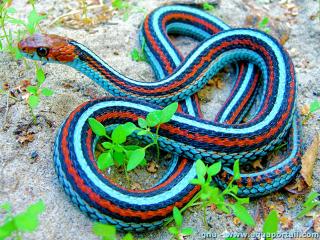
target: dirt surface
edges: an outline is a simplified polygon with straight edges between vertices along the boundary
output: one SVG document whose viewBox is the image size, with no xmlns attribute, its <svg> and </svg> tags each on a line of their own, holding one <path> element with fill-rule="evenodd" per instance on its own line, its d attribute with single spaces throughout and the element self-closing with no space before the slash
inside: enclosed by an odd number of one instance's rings
<svg viewBox="0 0 320 240">
<path fill-rule="evenodd" d="M 4 126 L 0 131 L 0 204 L 7 201 L 13 204 L 15 212 L 20 212 L 28 205 L 42 198 L 46 205 L 46 211 L 41 217 L 41 223 L 37 232 L 27 235 L 25 239 L 99 239 L 91 233 L 92 221 L 70 202 L 59 183 L 55 173 L 52 158 L 52 149 L 56 131 L 66 116 L 82 102 L 100 96 L 104 96 L 105 92 L 90 80 L 69 67 L 49 64 L 43 66 L 47 75 L 46 86 L 55 90 L 54 97 L 43 98 L 39 107 L 35 112 L 38 117 L 38 123 L 34 125 L 27 105 L 24 100 L 16 101 L 0 94 L 0 123 Z M 320 97 L 319 77 L 320 73 L 320 25 L 319 18 L 313 17 L 320 8 L 318 1 L 306 0 L 287 1 L 257 0 L 225 0 L 217 1 L 218 5 L 211 13 L 217 16 L 230 25 L 235 27 L 252 26 L 257 17 L 269 17 L 271 26 L 271 34 L 280 39 L 293 58 L 296 70 L 299 87 L 298 105 L 301 107 Z M 74 29 L 61 25 L 46 27 L 55 18 L 68 12 L 70 8 L 78 8 L 78 1 L 42 0 L 37 4 L 38 11 L 47 13 L 49 17 L 44 23 L 44 31 L 70 37 L 79 41 L 88 46 L 113 67 L 131 78 L 153 81 L 153 72 L 146 62 L 134 62 L 130 56 L 131 49 L 138 46 L 138 36 L 139 26 L 144 17 L 144 13 L 133 13 L 126 22 L 122 16 L 115 16 L 106 23 L 101 24 L 87 31 L 82 28 Z M 301 220 L 294 219 L 300 209 L 303 198 L 297 198 L 286 192 L 282 191 L 263 198 L 252 200 L 249 206 L 250 212 L 257 217 L 258 224 L 253 231 L 260 231 L 264 209 L 275 208 L 288 219 L 293 219 L 292 225 L 287 229 L 282 222 L 280 232 L 312 232 L 312 219 L 306 217 Z M 221 214 L 216 211 L 208 210 L 209 229 L 205 228 L 202 222 L 202 211 L 196 207 L 185 213 L 185 225 L 193 228 L 195 232 L 189 239 L 204 239 L 204 234 L 211 234 L 219 239 L 224 239 L 221 234 L 249 232 L 252 230 L 240 224 L 232 215 Z M 8 82 L 12 89 L 19 85 L 21 80 L 33 78 L 33 72 L 25 69 L 23 64 L 15 62 L 7 55 L 1 54 L 0 67 L 1 83 Z M 217 112 L 227 95 L 228 86 L 220 88 L 210 88 L 206 94 L 206 101 L 202 108 L 208 118 Z M 304 143 L 307 147 L 313 137 L 320 129 L 318 113 L 303 126 Z M 152 239 L 171 239 L 165 227 L 161 229 L 136 236 L 137 238 Z M 139 7 L 143 7 L 146 13 L 163 4 L 163 0 L 135 1 Z M 185 38 L 178 38 L 174 41 L 186 53 L 196 46 L 195 42 Z M 17 8 L 19 17 L 24 17 L 31 7 L 26 5 L 26 1 L 13 0 L 13 5 Z M 320 192 L 320 165 L 318 160 L 314 168 L 314 183 L 313 190 Z M 23 139 L 33 136 L 30 142 L 20 143 Z"/>
</svg>

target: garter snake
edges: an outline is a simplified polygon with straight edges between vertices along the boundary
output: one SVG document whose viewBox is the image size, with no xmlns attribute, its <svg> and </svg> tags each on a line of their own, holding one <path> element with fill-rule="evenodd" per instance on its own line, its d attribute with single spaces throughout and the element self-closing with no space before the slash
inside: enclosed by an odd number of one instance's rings
<svg viewBox="0 0 320 240">
<path fill-rule="evenodd" d="M 237 182 L 240 196 L 256 197 L 275 191 L 291 181 L 300 168 L 300 141 L 298 117 L 296 106 L 296 90 L 297 84 L 293 64 L 287 53 L 277 40 L 265 33 L 252 29 L 233 29 L 217 18 L 198 9 L 180 5 L 159 7 L 147 16 L 141 28 L 139 40 L 145 44 L 145 54 L 156 75 L 156 82 L 143 82 L 129 78 L 115 70 L 84 45 L 71 39 L 55 35 L 37 34 L 27 38 L 19 43 L 19 48 L 25 57 L 45 62 L 66 64 L 87 76 L 115 97 L 106 97 L 89 101 L 76 108 L 63 123 L 57 134 L 54 149 L 54 161 L 58 176 L 65 190 L 75 204 L 94 219 L 116 225 L 119 229 L 130 231 L 142 231 L 159 227 L 171 214 L 174 206 L 181 208 L 199 191 L 199 186 L 190 184 L 190 180 L 196 177 L 194 160 L 201 159 L 209 163 L 220 161 L 224 164 L 223 170 L 215 179 L 220 186 L 225 187 L 232 177 L 232 172 L 229 167 L 239 158 L 242 165 L 267 155 L 284 141 L 288 142 L 288 152 L 279 163 L 258 172 L 243 174 Z M 174 153 L 171 166 L 164 178 L 154 187 L 144 190 L 134 190 L 126 189 L 116 184 L 97 168 L 94 153 L 96 139 L 87 122 L 88 117 L 94 117 L 105 125 L 136 122 L 139 117 L 145 117 L 148 113 L 179 100 L 179 110 L 168 124 L 163 124 L 160 129 L 159 145 L 163 150 Z M 203 119 L 196 93 L 220 70 L 231 63 L 235 66 L 237 73 L 230 95 L 214 120 Z M 185 59 L 167 35 L 174 34 L 188 36 L 200 41 Z M 247 114 L 257 97 L 261 98 L 255 113 Z"/>
</svg>

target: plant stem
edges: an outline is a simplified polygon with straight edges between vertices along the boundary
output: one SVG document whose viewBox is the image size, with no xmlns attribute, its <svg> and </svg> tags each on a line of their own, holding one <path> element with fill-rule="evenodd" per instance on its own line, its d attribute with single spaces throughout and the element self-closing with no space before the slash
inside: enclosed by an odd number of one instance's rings
<svg viewBox="0 0 320 240">
<path fill-rule="evenodd" d="M 159 137 L 158 132 L 159 132 L 160 124 L 159 124 L 156 129 L 156 133 L 155 142 L 157 150 L 157 159 L 161 158 L 160 157 L 160 150 L 158 142 Z"/>
</svg>

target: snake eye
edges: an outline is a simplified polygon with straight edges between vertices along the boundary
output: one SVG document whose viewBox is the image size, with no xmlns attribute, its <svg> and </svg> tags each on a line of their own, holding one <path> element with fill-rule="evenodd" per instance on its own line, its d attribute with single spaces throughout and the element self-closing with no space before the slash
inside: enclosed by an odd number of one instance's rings
<svg viewBox="0 0 320 240">
<path fill-rule="evenodd" d="M 46 48 L 41 47 L 37 48 L 37 53 L 39 57 L 46 57 L 48 54 L 49 50 Z"/>
</svg>

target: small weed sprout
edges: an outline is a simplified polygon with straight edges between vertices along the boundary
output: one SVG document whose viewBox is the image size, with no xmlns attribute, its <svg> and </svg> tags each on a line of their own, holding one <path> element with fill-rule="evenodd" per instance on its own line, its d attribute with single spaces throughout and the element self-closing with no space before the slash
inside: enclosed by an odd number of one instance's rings
<svg viewBox="0 0 320 240">
<path fill-rule="evenodd" d="M 127 1 L 129 0 L 112 0 L 112 5 L 113 9 L 114 9 L 120 12 L 123 16 L 123 20 L 126 21 L 127 21 L 130 15 L 130 14 L 137 13 L 141 13 L 139 12 L 145 13 L 147 9 L 136 6 L 135 6 Z"/>
<path fill-rule="evenodd" d="M 36 203 L 31 205 L 23 212 L 14 216 L 12 212 L 12 208 L 11 204 L 7 203 L 0 205 L 0 211 L 4 211 L 5 217 L 4 223 L 0 227 L 0 240 L 6 239 L 10 237 L 16 239 L 23 239 L 23 234 L 27 232 L 34 232 L 38 228 L 39 222 L 39 215 L 44 212 L 45 208 L 45 203 L 41 200 Z"/>
<path fill-rule="evenodd" d="M 138 126 L 131 122 L 117 125 L 110 135 L 108 135 L 104 126 L 100 122 L 93 118 L 89 118 L 88 122 L 93 132 L 100 137 L 104 137 L 107 141 L 102 142 L 102 145 L 106 151 L 101 154 L 98 158 L 97 163 L 99 169 L 104 170 L 114 165 L 119 166 L 123 166 L 125 170 L 125 173 L 132 170 L 138 166 L 146 164 L 145 155 L 147 149 L 153 146 L 156 146 L 158 159 L 160 154 L 160 150 L 158 144 L 159 135 L 158 134 L 161 124 L 165 123 L 170 121 L 177 109 L 179 103 L 172 103 L 161 110 L 157 110 L 148 114 L 145 119 L 141 118 L 138 119 Z M 127 137 L 135 132 L 139 136 L 147 136 L 152 142 L 143 147 L 135 145 L 126 145 Z M 155 128 L 155 133 L 151 132 L 152 128 Z"/>
<path fill-rule="evenodd" d="M 303 125 L 307 123 L 308 120 L 312 117 L 314 113 L 320 109 L 320 102 L 319 100 L 316 100 L 312 101 L 309 107 L 309 110 L 306 114 L 303 120 L 302 119 L 302 123 Z"/>
<path fill-rule="evenodd" d="M 116 230 L 115 226 L 97 222 L 93 224 L 92 230 L 93 232 L 96 236 L 101 237 L 101 240 L 117 240 L 116 234 Z M 133 236 L 131 233 L 127 233 L 122 239 L 123 240 L 134 240 Z"/>
<path fill-rule="evenodd" d="M 133 60 L 137 62 L 141 62 L 142 61 L 146 62 L 147 60 L 147 58 L 145 54 L 145 48 L 146 44 L 145 40 L 143 40 L 141 48 L 141 51 L 140 51 L 136 48 L 133 49 L 130 54 L 132 59 Z"/>
<path fill-rule="evenodd" d="M 181 237 L 188 236 L 192 234 L 193 232 L 192 228 L 182 228 L 183 218 L 183 217 L 181 213 L 177 207 L 174 207 L 173 210 L 173 217 L 175 224 L 175 226 L 171 227 L 168 228 L 168 231 L 173 235 L 175 239 L 181 239 Z"/>
<path fill-rule="evenodd" d="M 259 23 L 258 21 L 258 28 L 263 31 L 267 33 L 271 32 L 270 31 L 270 29 L 268 25 L 269 23 L 269 19 L 268 17 L 264 17 Z"/>
<path fill-rule="evenodd" d="M 268 215 L 265 220 L 263 227 L 263 233 L 265 234 L 266 238 L 266 240 L 268 240 L 272 239 L 270 236 L 278 232 L 279 218 L 276 210 L 272 210 Z"/>
<path fill-rule="evenodd" d="M 300 218 L 304 216 L 308 213 L 314 208 L 318 206 L 320 206 L 320 201 L 316 199 L 319 198 L 320 194 L 316 192 L 311 192 L 308 197 L 306 201 L 303 205 L 304 209 L 299 212 L 297 218 Z"/>
<path fill-rule="evenodd" d="M 206 2 L 202 4 L 202 6 L 203 10 L 207 11 L 211 11 L 215 10 L 215 6 L 209 3 Z"/>
<path fill-rule="evenodd" d="M 240 179 L 239 160 L 234 163 L 233 170 L 233 176 L 232 180 L 228 184 L 227 188 L 222 191 L 216 186 L 212 184 L 212 180 L 213 176 L 217 175 L 221 170 L 221 162 L 214 163 L 210 166 L 206 166 L 201 160 L 197 160 L 196 164 L 196 168 L 197 178 L 190 181 L 192 182 L 190 183 L 201 186 L 200 191 L 192 198 L 188 204 L 183 207 L 180 211 L 183 212 L 190 207 L 200 205 L 202 206 L 204 216 L 203 217 L 204 224 L 207 226 L 206 215 L 207 217 L 207 206 L 214 205 L 220 210 L 229 215 L 232 211 L 240 220 L 240 221 L 249 226 L 254 226 L 255 222 L 245 206 L 242 205 L 249 203 L 249 198 L 241 198 L 236 195 L 238 192 L 238 186 L 233 184 L 235 180 Z M 230 203 L 225 200 L 226 196 L 233 197 L 236 201 L 235 203 Z M 174 219 L 169 218 L 166 224 L 170 223 Z"/>
<path fill-rule="evenodd" d="M 16 13 L 16 9 L 10 6 L 10 0 L 5 0 L 0 2 L 0 25 L 2 32 L 2 36 L 0 36 L 0 51 L 7 52 L 13 56 L 17 61 L 23 57 L 18 48 L 16 43 L 20 41 L 24 37 L 28 34 L 31 35 L 35 34 L 38 31 L 40 22 L 45 18 L 45 16 L 39 15 L 36 10 L 35 5 L 35 0 L 27 1 L 32 5 L 32 9 L 27 17 L 27 21 L 15 18 L 12 15 Z M 33 110 L 37 107 L 40 101 L 40 95 L 45 96 L 51 96 L 53 93 L 53 91 L 47 88 L 43 88 L 42 85 L 45 80 L 45 75 L 43 69 L 39 65 L 35 64 L 36 68 L 36 85 L 27 87 L 27 92 L 29 93 L 28 104 L 30 108 L 34 121 L 36 120 Z M 17 26 L 15 31 L 8 27 L 9 23 Z M 1 89 L 0 93 L 5 93 Z"/>
</svg>

